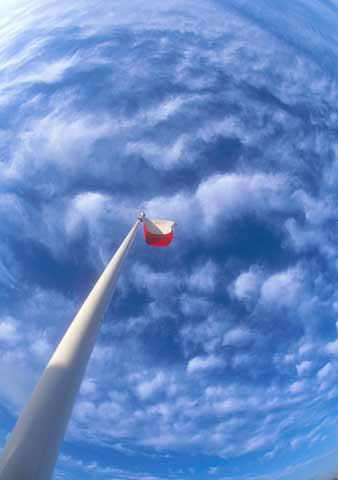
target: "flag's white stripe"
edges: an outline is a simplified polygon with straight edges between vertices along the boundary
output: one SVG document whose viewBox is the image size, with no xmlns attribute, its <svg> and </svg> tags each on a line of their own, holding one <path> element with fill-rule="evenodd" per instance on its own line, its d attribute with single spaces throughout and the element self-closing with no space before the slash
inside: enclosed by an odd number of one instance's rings
<svg viewBox="0 0 338 480">
<path fill-rule="evenodd" d="M 160 235 L 165 235 L 171 233 L 174 225 L 175 225 L 175 222 L 166 220 L 161 220 L 145 219 L 146 223 L 147 229 L 151 234 Z"/>
</svg>

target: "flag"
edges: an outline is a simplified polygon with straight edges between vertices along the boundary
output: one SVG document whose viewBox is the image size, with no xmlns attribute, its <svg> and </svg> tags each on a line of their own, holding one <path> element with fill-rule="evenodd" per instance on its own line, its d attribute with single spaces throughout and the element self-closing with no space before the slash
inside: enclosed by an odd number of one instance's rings
<svg viewBox="0 0 338 480">
<path fill-rule="evenodd" d="M 165 220 L 152 220 L 145 218 L 144 221 L 144 234 L 145 240 L 147 244 L 152 246 L 163 247 L 168 246 L 171 242 L 173 238 L 173 228 L 176 222 Z"/>
</svg>

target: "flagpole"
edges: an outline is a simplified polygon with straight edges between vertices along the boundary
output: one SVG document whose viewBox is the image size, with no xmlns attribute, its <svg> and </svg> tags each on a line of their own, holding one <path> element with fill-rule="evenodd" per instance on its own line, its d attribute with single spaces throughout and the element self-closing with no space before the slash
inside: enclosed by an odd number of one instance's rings
<svg viewBox="0 0 338 480">
<path fill-rule="evenodd" d="M 118 278 L 120 267 L 132 244 L 139 225 L 144 219 L 145 215 L 141 213 L 134 225 L 107 266 L 72 322 L 51 358 L 10 436 L 5 447 L 0 460 L 0 480 L 49 480 L 53 472 L 59 451 L 79 388 L 88 362 L 93 349 L 102 319 L 111 299 Z"/>
</svg>

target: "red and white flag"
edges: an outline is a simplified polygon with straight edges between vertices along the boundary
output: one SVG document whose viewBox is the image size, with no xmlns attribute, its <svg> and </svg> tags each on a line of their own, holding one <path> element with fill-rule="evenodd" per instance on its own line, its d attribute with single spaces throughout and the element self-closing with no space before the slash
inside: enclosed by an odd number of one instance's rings
<svg viewBox="0 0 338 480">
<path fill-rule="evenodd" d="M 163 247 L 168 246 L 171 242 L 173 238 L 173 228 L 176 223 L 172 221 L 164 220 L 152 220 L 145 218 L 144 221 L 144 234 L 145 240 L 147 244 L 152 246 Z"/>
</svg>

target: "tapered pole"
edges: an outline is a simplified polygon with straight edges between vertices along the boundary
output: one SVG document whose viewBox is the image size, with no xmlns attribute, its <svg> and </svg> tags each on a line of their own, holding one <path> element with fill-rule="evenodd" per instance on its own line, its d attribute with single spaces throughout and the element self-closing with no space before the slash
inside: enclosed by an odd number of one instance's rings
<svg viewBox="0 0 338 480">
<path fill-rule="evenodd" d="M 66 332 L 50 360 L 28 403 L 24 409 L 9 438 L 1 457 L 0 464 L 0 480 L 49 480 L 52 475 L 60 448 L 74 403 L 79 388 L 96 339 L 103 315 L 109 304 L 117 281 L 120 267 L 135 237 L 139 225 L 145 214 L 141 214 L 99 279 Z"/>
</svg>

